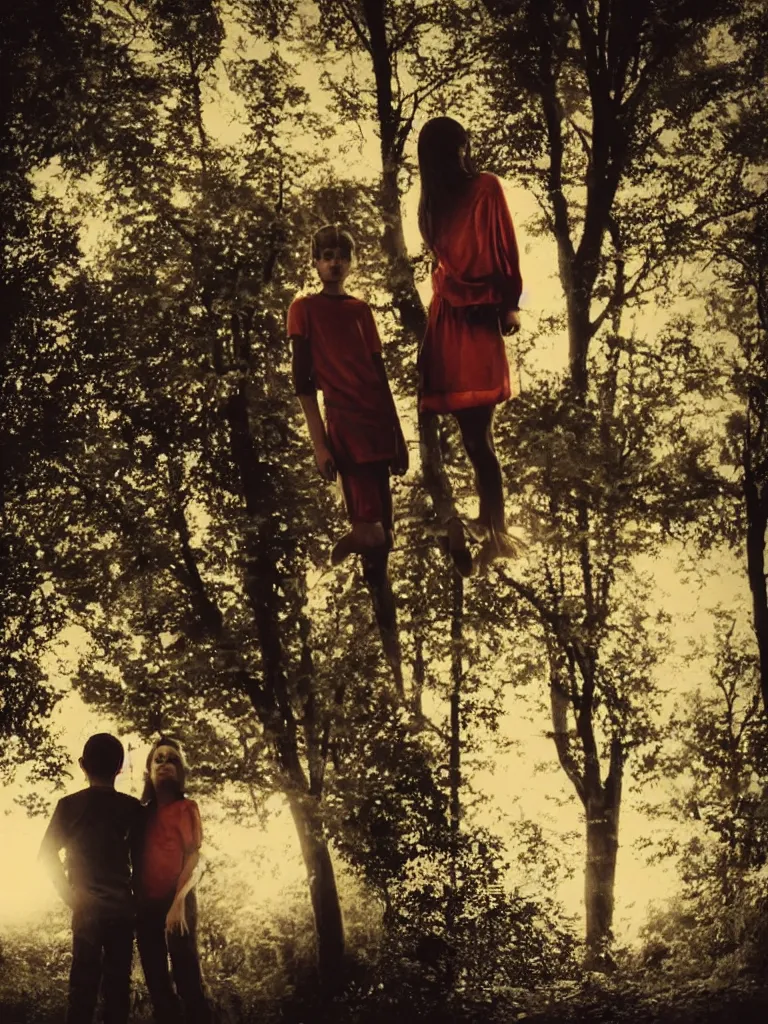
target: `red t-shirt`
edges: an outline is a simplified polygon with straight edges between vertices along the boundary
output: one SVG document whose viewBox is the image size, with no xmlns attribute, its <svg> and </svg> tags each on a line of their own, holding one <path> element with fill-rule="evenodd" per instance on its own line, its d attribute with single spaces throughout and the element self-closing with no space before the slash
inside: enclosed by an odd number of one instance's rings
<svg viewBox="0 0 768 1024">
<path fill-rule="evenodd" d="M 288 310 L 287 331 L 289 336 L 306 339 L 310 344 L 315 382 L 324 395 L 329 442 L 338 466 L 391 460 L 396 452 L 396 421 L 388 390 L 374 362 L 373 355 L 381 352 L 381 344 L 373 315 L 368 304 L 350 295 L 338 296 L 317 293 L 295 299 Z"/>
<path fill-rule="evenodd" d="M 141 880 L 141 896 L 150 899 L 162 899 L 174 894 L 186 857 L 200 848 L 202 841 L 202 827 L 198 808 L 195 801 L 184 798 L 162 806 L 157 806 L 152 812 L 146 829 Z"/>
</svg>

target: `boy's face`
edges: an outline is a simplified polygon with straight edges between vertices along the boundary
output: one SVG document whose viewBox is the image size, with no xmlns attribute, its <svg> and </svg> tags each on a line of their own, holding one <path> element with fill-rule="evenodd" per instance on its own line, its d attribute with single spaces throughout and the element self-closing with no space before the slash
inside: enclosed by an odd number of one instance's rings
<svg viewBox="0 0 768 1024">
<path fill-rule="evenodd" d="M 349 273 L 351 265 L 350 257 L 340 248 L 325 247 L 320 250 L 319 258 L 314 261 L 316 269 L 322 283 L 343 282 Z"/>
<path fill-rule="evenodd" d="M 154 752 L 150 768 L 151 781 L 154 785 L 169 781 L 180 782 L 181 759 L 177 750 L 169 745 L 161 745 Z"/>
</svg>

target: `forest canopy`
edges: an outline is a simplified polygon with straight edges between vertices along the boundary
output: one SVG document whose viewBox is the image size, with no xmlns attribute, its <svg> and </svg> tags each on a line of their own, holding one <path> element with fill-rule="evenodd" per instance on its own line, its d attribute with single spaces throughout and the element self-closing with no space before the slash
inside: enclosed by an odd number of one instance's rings
<svg viewBox="0 0 768 1024">
<path fill-rule="evenodd" d="M 334 1020 L 447 1019 L 545 1019 L 544 990 L 563 1018 L 584 979 L 605 988 L 578 998 L 619 999 L 627 1019 L 663 1019 L 666 1002 L 720 971 L 724 986 L 738 992 L 765 967 L 768 609 L 765 558 L 768 505 L 768 194 L 765 187 L 768 11 L 762 0 L 337 0 L 33 0 L 0 13 L 2 132 L 0 325 L 2 464 L 0 774 L 31 814 L 49 810 L 55 786 L 73 782 L 56 715 L 74 697 L 119 732 L 147 745 L 163 733 L 183 739 L 199 798 L 216 811 L 218 836 L 236 825 L 263 826 L 271 806 L 287 810 L 307 883 L 269 923 L 239 913 L 217 858 L 201 886 L 201 960 L 223 1020 L 296 1019 L 314 1005 Z M 453 419 L 419 413 L 417 357 L 427 321 L 432 257 L 417 231 L 418 133 L 430 118 L 449 114 L 468 128 L 474 165 L 501 178 L 521 241 L 522 331 L 506 344 L 522 388 L 495 413 L 495 440 L 511 522 L 526 550 L 463 578 L 440 543 L 441 523 L 475 516 L 474 478 Z M 388 563 L 398 618 L 398 645 L 388 647 L 375 588 L 355 557 L 332 569 L 328 554 L 345 521 L 336 490 L 320 481 L 292 381 L 286 315 L 294 296 L 318 290 L 309 238 L 325 222 L 345 227 L 357 242 L 350 289 L 372 306 L 411 464 L 394 484 L 395 544 Z M 59 924 L 0 942 L 1 1004 L 15 1010 L 38 998 L 38 1019 L 54 1019 L 66 983 Z M 637 857 L 675 877 L 673 896 L 650 907 L 632 949 L 617 941 L 625 814 L 642 823 Z M 488 780 L 514 749 L 532 779 L 503 779 L 501 802 L 535 780 L 539 801 L 563 803 L 579 830 L 552 828 L 548 810 L 494 822 Z M 583 878 L 582 905 L 563 906 L 562 884 Z M 71 673 L 56 670 L 57 651 L 79 637 Z M 48 989 L 28 980 L 40 962 L 59 964 Z"/>
</svg>

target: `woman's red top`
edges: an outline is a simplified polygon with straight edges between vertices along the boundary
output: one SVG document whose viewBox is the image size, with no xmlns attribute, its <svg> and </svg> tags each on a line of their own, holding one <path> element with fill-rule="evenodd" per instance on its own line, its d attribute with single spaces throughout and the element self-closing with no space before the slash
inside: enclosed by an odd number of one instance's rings
<svg viewBox="0 0 768 1024">
<path fill-rule="evenodd" d="M 504 343 L 499 326 L 498 314 L 517 307 L 522 288 L 515 231 L 501 184 L 493 174 L 483 173 L 476 177 L 439 229 L 434 245 L 437 264 L 432 276 L 433 298 L 430 306 L 427 329 L 420 353 L 420 407 L 425 410 L 448 412 L 476 406 L 497 404 L 511 396 L 510 378 Z"/>
<path fill-rule="evenodd" d="M 146 829 L 141 877 L 141 895 L 146 899 L 164 899 L 174 894 L 186 858 L 202 846 L 202 827 L 198 808 L 195 801 L 184 798 L 165 805 L 158 806 L 152 810 Z"/>
</svg>

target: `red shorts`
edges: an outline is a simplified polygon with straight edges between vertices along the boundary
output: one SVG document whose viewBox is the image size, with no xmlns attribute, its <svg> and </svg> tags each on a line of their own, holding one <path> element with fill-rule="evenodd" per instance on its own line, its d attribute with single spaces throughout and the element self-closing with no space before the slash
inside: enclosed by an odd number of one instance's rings
<svg viewBox="0 0 768 1024">
<path fill-rule="evenodd" d="M 341 484 L 349 520 L 353 523 L 370 523 L 381 522 L 385 529 L 393 529 L 393 512 L 389 478 L 389 462 L 372 462 L 353 466 L 340 471 Z"/>
</svg>

